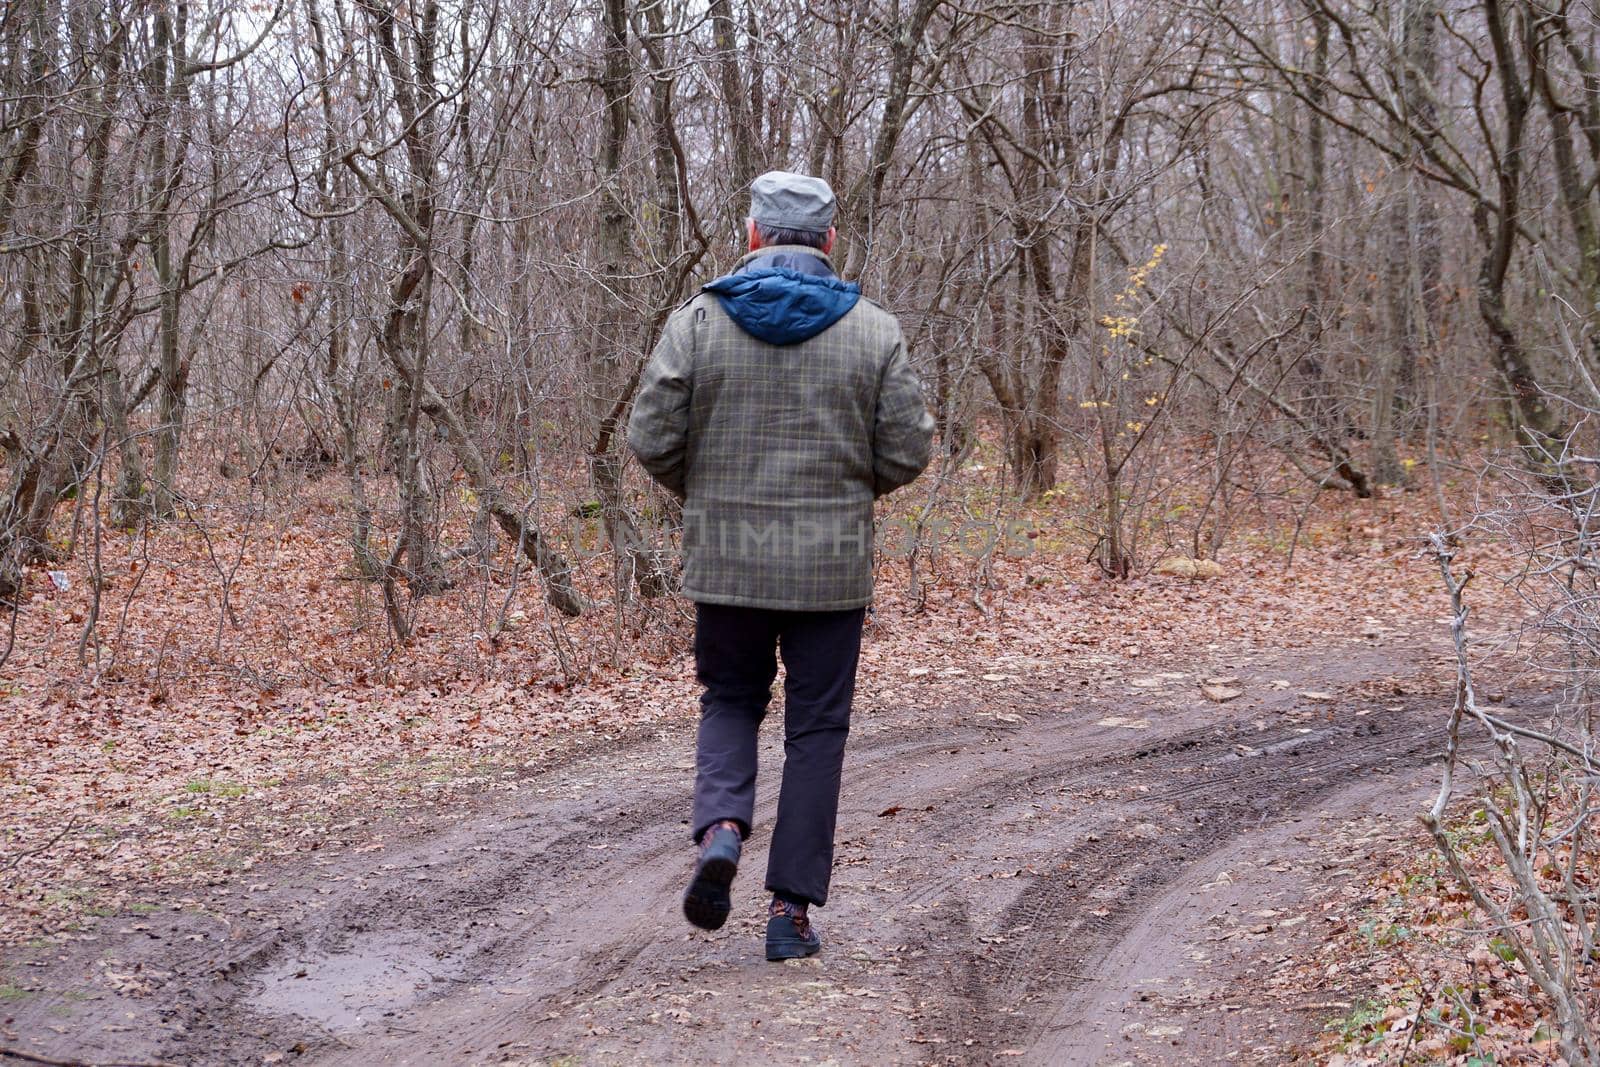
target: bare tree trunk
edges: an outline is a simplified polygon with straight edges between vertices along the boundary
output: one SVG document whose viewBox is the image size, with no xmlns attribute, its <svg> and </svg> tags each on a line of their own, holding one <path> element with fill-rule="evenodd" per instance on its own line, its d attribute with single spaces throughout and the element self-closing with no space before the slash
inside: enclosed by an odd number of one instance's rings
<svg viewBox="0 0 1600 1067">
<path fill-rule="evenodd" d="M 724 105 L 731 149 L 733 202 L 730 206 L 729 223 L 736 228 L 740 221 L 743 194 L 758 173 L 762 163 L 756 139 L 758 121 L 755 112 L 760 100 L 747 97 L 738 59 L 738 44 L 730 0 L 711 0 L 708 9 L 714 33 L 714 45 L 716 50 L 718 82 Z M 651 4 L 648 9 L 653 19 L 661 19 L 660 4 Z"/>
<path fill-rule="evenodd" d="M 1327 124 L 1323 113 L 1327 105 L 1326 83 L 1330 56 L 1330 19 L 1321 6 L 1313 6 L 1310 15 L 1312 48 L 1307 86 L 1310 108 L 1306 118 L 1306 174 L 1304 182 L 1303 238 L 1307 243 L 1304 299 L 1318 327 L 1316 345 L 1322 345 L 1321 337 L 1336 335 L 1336 323 L 1327 320 L 1332 312 L 1327 298 L 1333 291 L 1333 280 L 1325 245 L 1327 225 L 1328 175 Z M 1338 409 L 1322 353 L 1315 350 L 1308 352 L 1299 364 L 1304 380 L 1303 406 L 1329 438 L 1344 439 L 1348 428 L 1344 413 Z"/>
<path fill-rule="evenodd" d="M 176 6 L 176 28 L 171 14 L 163 10 L 156 15 L 152 83 L 160 101 L 152 162 L 152 197 L 156 214 L 150 244 L 159 293 L 157 419 L 150 508 L 157 519 L 172 517 L 178 464 L 187 405 L 188 365 L 182 357 L 179 332 L 182 285 L 173 261 L 172 234 L 174 199 L 184 169 L 187 137 L 171 128 L 187 95 L 186 47 L 186 5 Z"/>
<path fill-rule="evenodd" d="M 627 0 L 604 0 L 604 64 L 601 82 L 606 117 L 600 160 L 601 210 L 599 239 L 600 275 L 606 281 L 598 303 L 598 321 L 589 358 L 589 396 L 594 427 L 589 459 L 590 484 L 596 495 L 608 541 L 613 550 L 614 584 L 619 605 L 635 585 L 644 597 L 658 597 L 671 589 L 663 562 L 647 542 L 623 496 L 620 423 L 637 382 L 637 374 L 625 375 L 624 355 L 642 345 L 644 323 L 634 323 L 639 287 L 632 281 L 629 216 L 623 193 L 623 155 L 632 114 L 631 101 L 635 71 L 628 41 Z M 644 50 L 652 62 L 650 99 L 656 173 L 657 245 L 664 255 L 680 253 L 687 202 L 680 188 L 672 113 L 672 77 L 659 50 L 667 34 L 659 4 L 645 10 Z M 669 269 L 661 274 L 663 289 L 678 282 Z M 753 147 L 742 147 L 744 164 L 753 166 Z"/>
<path fill-rule="evenodd" d="M 405 559 L 403 574 L 414 595 L 435 593 L 446 585 L 443 563 L 433 531 L 437 501 L 423 452 L 425 442 L 420 423 L 422 398 L 428 375 L 430 346 L 428 324 L 433 282 L 432 249 L 436 163 L 437 93 L 432 77 L 439 8 L 430 0 L 416 17 L 406 44 L 410 64 L 401 55 L 393 9 L 363 0 L 362 5 L 389 73 L 391 95 L 403 130 L 407 187 L 396 202 L 392 193 L 380 193 L 398 229 L 397 266 L 388 288 L 388 305 L 378 347 L 395 371 L 388 415 L 388 440 L 400 497 L 400 531 L 393 559 Z M 374 190 L 376 184 L 359 168 L 353 152 L 344 159 L 364 185 Z"/>
<path fill-rule="evenodd" d="M 365 580 L 380 580 L 385 566 L 371 548 L 372 510 L 366 494 L 361 443 L 361 417 L 358 393 L 363 377 L 360 356 L 351 367 L 349 338 L 353 313 L 346 221 L 339 213 L 347 194 L 348 171 L 337 167 L 336 130 L 326 32 L 320 15 L 319 0 L 306 0 L 305 8 L 320 85 L 323 122 L 322 166 L 318 178 L 320 211 L 328 218 L 322 224 L 327 246 L 322 274 L 329 320 L 323 376 L 332 398 L 338 432 L 339 455 L 351 497 L 351 548 L 354 573 Z"/>
<path fill-rule="evenodd" d="M 1440 280 L 1439 219 L 1433 192 L 1422 173 L 1421 152 L 1413 146 L 1401 173 L 1403 188 L 1391 213 L 1389 265 L 1389 314 L 1392 342 L 1381 358 L 1379 379 L 1374 401 L 1372 475 L 1380 483 L 1399 484 L 1406 480 L 1405 469 L 1395 450 L 1403 422 L 1418 402 L 1415 394 L 1419 364 L 1433 343 L 1437 320 L 1437 294 Z M 1401 120 L 1396 134 L 1400 143 L 1410 143 L 1409 128 L 1432 130 L 1437 127 L 1437 111 L 1432 94 L 1438 66 L 1435 0 L 1401 0 L 1397 28 L 1402 37 L 1397 51 L 1404 59 L 1397 74 Z"/>
<path fill-rule="evenodd" d="M 622 162 L 632 114 L 633 64 L 628 41 L 628 16 L 626 0 L 603 0 L 603 69 L 601 81 L 605 117 L 599 163 L 600 210 L 598 240 L 600 285 L 597 289 L 596 321 L 588 361 L 588 390 L 593 446 L 589 460 L 590 484 L 597 496 L 608 541 L 613 549 L 613 579 L 619 605 L 627 597 L 635 579 L 635 552 L 640 542 L 621 497 L 621 458 L 612 428 L 614 412 L 623 389 L 623 358 L 633 335 L 625 320 L 633 314 L 633 288 L 627 263 L 630 252 L 629 214 L 624 200 Z"/>
<path fill-rule="evenodd" d="M 915 0 L 910 12 L 886 29 L 890 36 L 891 59 L 887 87 L 882 105 L 882 111 L 865 171 L 851 189 L 846 202 L 853 207 L 847 226 L 841 228 L 843 239 L 848 242 L 843 274 L 848 277 L 859 277 L 868 262 L 883 189 L 910 111 L 914 106 L 911 93 L 917 60 L 930 20 L 943 0 Z"/>
<path fill-rule="evenodd" d="M 129 423 L 129 407 L 120 371 L 113 361 L 99 366 L 100 383 L 96 403 L 103 415 L 107 432 L 111 434 L 119 456 L 120 468 L 112 499 L 111 519 L 114 525 L 126 529 L 134 529 L 146 515 L 145 472 L 137 435 Z"/>
<path fill-rule="evenodd" d="M 1480 200 L 1472 217 L 1485 249 L 1477 279 L 1478 311 L 1492 339 L 1491 361 L 1511 391 L 1507 404 L 1519 433 L 1538 465 L 1547 463 L 1564 432 L 1559 415 L 1550 405 L 1506 308 L 1505 292 L 1507 277 L 1518 238 L 1518 219 L 1524 167 L 1524 139 L 1529 102 L 1500 0 L 1482 0 L 1486 23 L 1495 56 L 1502 114 L 1496 178 L 1498 205 L 1492 216 L 1489 205 Z M 1529 25 L 1524 32 L 1536 32 Z"/>
<path fill-rule="evenodd" d="M 107 40 L 97 56 L 101 78 L 92 104 L 86 104 L 85 122 L 91 122 L 84 150 L 84 188 L 72 209 L 73 221 L 83 235 L 66 254 L 64 296 L 58 315 L 43 314 L 57 375 L 48 412 L 40 424 L 45 430 L 37 440 L 9 440 L 7 450 L 14 458 L 10 483 L 0 506 L 0 601 L 14 603 L 22 588 L 25 565 L 54 555 L 48 544 L 48 528 L 58 502 L 81 481 L 95 458 L 90 444 L 89 419 L 97 410 L 95 381 L 108 359 L 100 341 L 116 339 L 126 322 L 125 312 L 116 324 L 107 324 L 105 310 L 116 279 L 116 248 L 106 229 L 103 211 L 108 194 L 109 166 L 122 97 L 129 26 L 125 21 L 108 19 Z M 52 297 L 43 286 L 23 299 L 47 308 Z"/>
</svg>

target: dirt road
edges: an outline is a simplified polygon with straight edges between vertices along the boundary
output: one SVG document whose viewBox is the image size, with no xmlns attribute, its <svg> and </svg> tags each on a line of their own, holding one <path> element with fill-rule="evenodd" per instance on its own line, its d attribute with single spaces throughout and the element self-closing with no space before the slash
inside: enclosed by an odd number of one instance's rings
<svg viewBox="0 0 1600 1067">
<path fill-rule="evenodd" d="M 773 966 L 762 959 L 764 836 L 749 843 L 729 925 L 711 936 L 690 930 L 677 909 L 691 857 L 684 841 L 692 736 L 682 727 L 589 751 L 403 838 L 379 831 L 342 854 L 259 866 L 212 898 L 104 920 L 80 941 L 10 954 L 3 967 L 18 994 L 0 1004 L 2 1045 L 50 1058 L 93 1062 L 391 1064 L 558 1063 L 1105 1063 L 1284 1062 L 1329 1013 L 1288 1013 L 1263 998 L 1265 975 L 1314 929 L 1328 835 L 1362 815 L 1407 815 L 1420 807 L 1438 740 L 1439 696 L 1421 652 L 1351 646 L 1116 679 L 1086 673 L 949 707 L 863 709 L 848 760 L 833 902 L 816 916 L 827 945 L 821 958 Z M 775 715 L 764 734 L 763 819 L 771 818 L 780 743 Z M 1215 672 L 1236 675 L 1246 696 L 1219 705 L 1202 697 L 1196 682 Z"/>
</svg>

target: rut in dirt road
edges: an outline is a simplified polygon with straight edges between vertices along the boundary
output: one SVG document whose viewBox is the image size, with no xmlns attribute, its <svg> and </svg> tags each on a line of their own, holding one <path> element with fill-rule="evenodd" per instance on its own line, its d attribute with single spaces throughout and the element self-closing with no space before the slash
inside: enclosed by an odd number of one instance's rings
<svg viewBox="0 0 1600 1067">
<path fill-rule="evenodd" d="M 1190 864 L 1240 834 L 1304 809 L 1366 771 L 1422 755 L 1439 747 L 1429 723 L 1421 717 L 1402 715 L 1384 719 L 1369 717 L 1319 728 L 1299 727 L 1271 737 L 1243 736 L 1236 725 L 1191 731 L 1090 767 L 1054 766 L 1006 787 L 1002 802 L 1013 802 L 1052 787 L 1084 797 L 1110 800 L 1131 790 L 1143 799 L 1134 812 L 1119 806 L 1084 832 L 1078 844 L 1060 853 L 1005 910 L 995 928 L 994 948 L 982 947 L 977 930 L 961 931 L 972 948 L 963 958 L 943 1036 L 950 1047 L 972 1049 L 956 1059 L 982 1063 L 998 1049 L 1022 1049 L 1039 1062 L 1065 1063 L 1077 1043 L 1074 991 L 1090 978 L 1087 972 L 1114 947 L 1146 903 L 1183 877 Z M 1136 813 L 1136 824 L 1117 821 Z"/>
<path fill-rule="evenodd" d="M 363 851 L 253 872 L 250 895 L 106 930 L 105 941 L 36 961 L 50 995 L 32 999 L 11 1023 L 24 1048 L 89 1060 L 148 1059 L 187 1064 L 241 1063 L 288 1051 L 301 1063 L 390 1064 L 537 1063 L 571 1053 L 584 1063 L 793 1062 L 797 1053 L 871 1063 L 989 1062 L 1003 1051 L 1023 1062 L 1067 1063 L 1083 1027 L 1074 994 L 1150 902 L 1183 879 L 1194 863 L 1254 828 L 1276 824 L 1384 767 L 1414 764 L 1438 745 L 1427 702 L 1381 711 L 1352 689 L 1333 707 L 1306 707 L 1287 692 L 1224 708 L 1194 700 L 1141 707 L 1130 696 L 1103 720 L 1064 708 L 1048 691 L 1014 703 L 1016 724 L 947 710 L 864 722 L 852 744 L 840 821 L 836 900 L 820 916 L 825 954 L 804 964 L 768 965 L 759 956 L 763 838 L 753 837 L 736 890 L 735 919 L 715 936 L 687 932 L 676 900 L 691 862 L 683 824 L 690 778 L 685 731 L 582 756 L 485 800 L 497 806 L 399 842 L 372 841 Z M 1385 662 L 1340 665 L 1351 680 L 1382 675 Z M 107 982 L 106 973 L 141 975 L 137 984 Z M 763 766 L 764 783 L 776 785 L 776 766 Z M 757 821 L 772 817 L 769 788 Z"/>
</svg>

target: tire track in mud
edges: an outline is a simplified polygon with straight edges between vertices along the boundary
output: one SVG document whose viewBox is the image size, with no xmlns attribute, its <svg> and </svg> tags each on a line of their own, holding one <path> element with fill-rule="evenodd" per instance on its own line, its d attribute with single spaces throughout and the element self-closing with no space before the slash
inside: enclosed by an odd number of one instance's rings
<svg viewBox="0 0 1600 1067">
<path fill-rule="evenodd" d="M 1093 767 L 1056 765 L 1020 781 L 1022 791 L 1045 780 L 1097 791 L 1120 781 L 1122 790 L 1137 790 L 1139 823 L 1130 829 L 1116 820 L 1130 813 L 1122 804 L 1089 821 L 1079 842 L 1059 853 L 1004 911 L 988 940 L 1004 942 L 1000 951 L 984 949 L 977 930 L 965 930 L 970 947 L 962 960 L 944 962 L 925 976 L 933 981 L 956 961 L 959 978 L 945 980 L 954 995 L 932 1030 L 929 1042 L 950 1049 L 946 1062 L 985 1063 L 1001 1050 L 1027 1056 L 1026 1062 L 1059 1063 L 1076 1045 L 1073 995 L 1141 913 L 1141 908 L 1182 879 L 1189 867 L 1250 829 L 1291 817 L 1388 762 L 1431 755 L 1438 747 L 1436 724 L 1419 713 L 1407 712 L 1290 731 L 1244 743 L 1236 724 L 1187 732 Z M 1139 780 L 1164 776 L 1176 779 L 1164 783 Z"/>
<path fill-rule="evenodd" d="M 162 1051 L 184 1063 L 229 1062 L 217 1043 L 223 1036 L 208 1020 L 236 1012 L 267 1029 L 290 1012 L 336 1031 L 331 1041 L 309 1029 L 304 1042 L 336 1062 L 372 1062 L 365 1042 L 347 1043 L 336 1030 L 392 1026 L 381 1019 L 362 1019 L 359 1027 L 313 983 L 297 989 L 304 971 L 334 965 L 344 985 L 382 972 L 401 951 L 387 934 L 402 931 L 432 946 L 428 954 L 439 966 L 414 961 L 409 972 L 428 979 L 427 987 L 398 998 L 410 1016 L 472 984 L 538 985 L 537 995 L 518 1009 L 523 1016 L 536 1016 L 600 993 L 649 947 L 651 938 L 645 929 L 676 893 L 688 860 L 683 827 L 660 817 L 685 805 L 688 772 L 676 765 L 650 768 L 629 777 L 625 796 L 614 792 L 554 804 L 483 826 L 469 826 L 443 841 L 430 837 L 388 855 L 388 862 L 345 877 L 349 887 L 316 915 L 256 938 L 220 967 L 229 983 L 207 986 L 195 1031 Z M 880 735 L 852 754 L 851 777 L 870 780 L 881 765 L 915 762 L 948 749 L 952 732 L 946 727 L 932 740 Z M 614 779 L 619 751 L 549 772 L 549 793 L 559 792 L 596 774 Z M 452 1040 L 493 1029 L 493 1022 L 458 1018 Z M 766 789 L 757 807 L 757 822 L 770 822 L 776 807 L 776 792 Z M 596 916 L 614 915 L 613 929 L 597 936 Z M 640 893 L 653 904 L 644 923 L 638 920 Z M 261 997 L 261 988 L 285 987 L 286 997 Z M 393 876 L 421 870 L 429 874 L 396 882 Z M 607 844 L 600 857 L 590 850 L 599 839 Z M 370 894 L 359 887 L 367 880 L 380 884 Z M 564 956 L 567 945 L 584 946 Z"/>
</svg>

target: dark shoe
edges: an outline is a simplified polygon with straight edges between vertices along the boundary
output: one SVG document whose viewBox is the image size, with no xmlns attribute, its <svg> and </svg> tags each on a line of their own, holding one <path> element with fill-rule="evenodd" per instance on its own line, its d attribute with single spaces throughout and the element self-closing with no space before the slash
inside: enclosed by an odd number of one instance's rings
<svg viewBox="0 0 1600 1067">
<path fill-rule="evenodd" d="M 767 926 L 766 943 L 766 957 L 768 961 L 779 961 L 812 956 L 820 951 L 821 941 L 805 914 L 786 913 L 770 915 Z"/>
<path fill-rule="evenodd" d="M 683 898 L 684 915 L 694 925 L 705 930 L 716 930 L 723 926 L 731 909 L 730 887 L 735 877 L 742 847 L 739 830 L 718 824 L 706 831 L 693 878 Z"/>
</svg>

